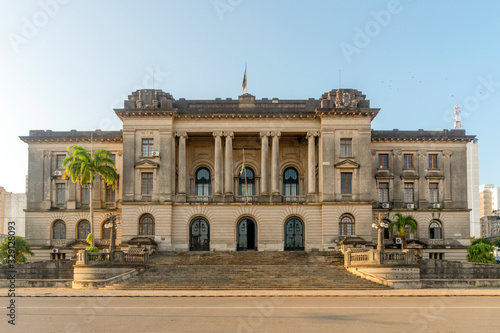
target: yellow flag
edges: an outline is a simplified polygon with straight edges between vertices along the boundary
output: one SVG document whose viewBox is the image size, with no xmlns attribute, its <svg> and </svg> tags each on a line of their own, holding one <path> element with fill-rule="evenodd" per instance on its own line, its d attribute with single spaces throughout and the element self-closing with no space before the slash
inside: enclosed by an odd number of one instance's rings
<svg viewBox="0 0 500 333">
<path fill-rule="evenodd" d="M 243 89 L 241 90 L 244 91 L 247 85 L 247 65 L 245 65 L 245 69 L 243 81 L 242 86 Z"/>
</svg>

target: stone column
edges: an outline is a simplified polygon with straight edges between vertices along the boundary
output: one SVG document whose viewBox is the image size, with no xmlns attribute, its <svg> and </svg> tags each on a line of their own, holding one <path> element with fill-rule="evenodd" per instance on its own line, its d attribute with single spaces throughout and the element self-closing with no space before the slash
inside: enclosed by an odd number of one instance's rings
<svg viewBox="0 0 500 333">
<path fill-rule="evenodd" d="M 319 134 L 316 132 L 309 132 L 307 133 L 308 145 L 308 189 L 307 194 L 309 195 L 313 195 L 316 193 L 315 176 L 315 163 L 316 165 L 315 156 L 315 137 Z"/>
<path fill-rule="evenodd" d="M 171 201 L 172 175 L 172 133 L 168 130 L 160 130 L 160 156 L 158 172 L 159 184 L 159 198 L 161 202 L 167 201 Z"/>
<path fill-rule="evenodd" d="M 179 146 L 178 177 L 178 191 L 179 195 L 185 199 L 186 195 L 186 141 L 188 137 L 186 132 L 178 132 L 177 135 L 179 138 Z"/>
<path fill-rule="evenodd" d="M 123 133 L 123 156 L 126 156 L 128 158 L 123 158 L 122 171 L 123 177 L 121 177 L 122 185 L 122 201 L 127 202 L 134 201 L 135 194 L 135 190 L 136 174 L 135 164 L 138 159 L 138 156 L 136 156 L 135 141 L 135 131 L 131 129 L 124 128 Z M 139 151 L 137 155 L 141 154 Z"/>
<path fill-rule="evenodd" d="M 222 195 L 222 185 L 223 181 L 222 174 L 222 139 L 221 139 L 223 132 L 212 132 L 215 139 L 215 154 L 214 167 L 215 171 L 214 184 L 214 195 Z"/>
<path fill-rule="evenodd" d="M 230 200 L 233 194 L 233 154 L 232 141 L 234 136 L 234 132 L 224 132 L 225 138 L 225 151 L 224 184 L 224 189 L 225 199 Z"/>
<path fill-rule="evenodd" d="M 272 145 L 271 180 L 271 190 L 273 195 L 280 195 L 279 172 L 279 138 L 281 134 L 278 130 L 271 132 L 272 140 Z"/>
<path fill-rule="evenodd" d="M 445 206 L 445 208 L 451 208 L 450 205 L 452 200 L 451 197 L 451 160 L 452 152 L 450 151 L 444 151 L 443 154 L 443 173 L 444 177 L 443 182 L 443 194 L 444 198 L 443 202 Z M 438 166 L 439 168 L 439 163 Z"/>
<path fill-rule="evenodd" d="M 260 132 L 261 142 L 261 183 L 260 185 L 261 195 L 268 195 L 269 193 L 268 174 L 269 176 L 269 157 L 268 148 L 269 144 L 268 137 L 270 134 L 270 132 Z"/>
<path fill-rule="evenodd" d="M 52 205 L 51 201 L 52 183 L 51 178 L 52 180 L 51 167 L 51 152 L 48 150 L 43 150 L 43 173 L 44 177 L 43 182 L 43 196 L 42 209 L 50 209 Z M 56 202 L 56 198 L 54 195 L 53 201 Z"/>
</svg>

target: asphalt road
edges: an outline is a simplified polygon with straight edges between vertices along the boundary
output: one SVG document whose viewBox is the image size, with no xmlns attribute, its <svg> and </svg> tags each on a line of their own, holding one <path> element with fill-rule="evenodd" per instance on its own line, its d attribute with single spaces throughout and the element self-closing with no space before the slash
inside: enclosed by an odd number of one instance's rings
<svg viewBox="0 0 500 333">
<path fill-rule="evenodd" d="M 214 332 L 397 332 L 500 332 L 500 297 L 457 297 L 22 297 L 16 298 L 16 326 L 9 325 L 7 316 L 3 315 L 0 324 L 0 332 Z M 0 303 L 4 313 L 10 299 L 2 297 Z"/>
</svg>

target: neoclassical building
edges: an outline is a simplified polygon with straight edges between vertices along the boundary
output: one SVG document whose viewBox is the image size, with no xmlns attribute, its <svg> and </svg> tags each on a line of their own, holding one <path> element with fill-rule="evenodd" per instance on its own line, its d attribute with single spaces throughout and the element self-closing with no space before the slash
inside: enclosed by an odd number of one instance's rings
<svg viewBox="0 0 500 333">
<path fill-rule="evenodd" d="M 361 92 L 351 89 L 332 90 L 318 99 L 298 100 L 260 99 L 246 93 L 237 99 L 194 100 L 174 99 L 169 93 L 152 89 L 133 92 L 115 114 L 124 122 L 122 131 L 67 132 L 33 131 L 20 138 L 29 145 L 29 161 L 26 221 L 26 236 L 40 259 L 69 257 L 82 245 L 89 230 L 89 190 L 60 177 L 67 146 L 78 144 L 90 149 L 93 136 L 93 149 L 105 148 L 113 152 L 120 179 L 114 191 L 99 178 L 95 182 L 95 238 L 101 247 L 109 245 L 109 229 L 105 228 L 106 214 L 112 212 L 121 216 L 121 225 L 117 233 L 119 247 L 125 248 L 140 237 L 153 239 L 160 251 L 313 250 L 337 250 L 339 241 L 346 237 L 368 245 L 377 243 L 377 233 L 372 224 L 377 213 L 383 213 L 392 220 L 395 213 L 411 214 L 418 223 L 418 230 L 408 234 L 408 246 L 417 249 L 423 257 L 465 260 L 469 237 L 469 210 L 467 204 L 467 175 L 466 144 L 475 138 L 460 130 L 426 131 L 372 130 L 371 122 L 378 113 Z M 396 234 L 386 231 L 386 247 L 396 247 Z"/>
</svg>

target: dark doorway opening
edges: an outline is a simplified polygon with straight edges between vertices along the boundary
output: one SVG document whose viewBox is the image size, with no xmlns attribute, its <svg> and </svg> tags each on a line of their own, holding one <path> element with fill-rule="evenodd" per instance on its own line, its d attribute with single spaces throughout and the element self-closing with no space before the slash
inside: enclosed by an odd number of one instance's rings
<svg viewBox="0 0 500 333">
<path fill-rule="evenodd" d="M 210 227 L 209 223 L 206 219 L 202 218 L 195 218 L 190 225 L 190 251 L 210 251 Z"/>
<path fill-rule="evenodd" d="M 237 225 L 237 251 L 257 250 L 257 227 L 256 222 L 249 218 L 242 218 Z"/>
<path fill-rule="evenodd" d="M 287 219 L 285 223 L 285 251 L 304 251 L 304 225 L 302 220 L 297 217 L 292 217 Z"/>
</svg>

